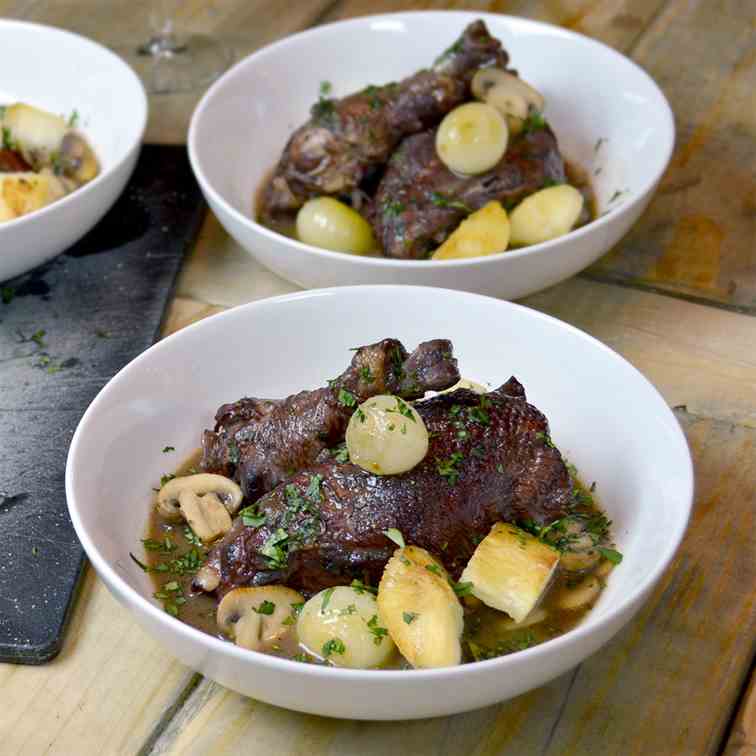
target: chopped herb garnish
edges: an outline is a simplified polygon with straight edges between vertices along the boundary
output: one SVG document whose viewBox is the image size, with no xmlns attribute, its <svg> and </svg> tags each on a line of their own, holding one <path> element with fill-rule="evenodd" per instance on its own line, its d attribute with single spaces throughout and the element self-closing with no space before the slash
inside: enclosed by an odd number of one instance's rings
<svg viewBox="0 0 756 756">
<path fill-rule="evenodd" d="M 342 405 L 346 407 L 353 407 L 357 405 L 357 400 L 355 396 L 349 391 L 343 388 L 340 388 L 337 396 L 338 402 Z"/>
<path fill-rule="evenodd" d="M 275 610 L 275 603 L 268 600 L 264 600 L 257 608 L 252 609 L 257 613 L 263 615 L 272 615 Z"/>
<path fill-rule="evenodd" d="M 614 192 L 609 200 L 609 203 L 613 203 L 615 201 L 628 191 L 626 190 L 618 190 Z"/>
<path fill-rule="evenodd" d="M 406 545 L 404 538 L 401 532 L 396 528 L 390 528 L 383 532 L 384 535 L 399 546 L 400 548 L 404 548 Z"/>
<path fill-rule="evenodd" d="M 559 181 L 554 179 L 550 177 L 546 177 L 542 185 L 542 188 L 548 188 L 562 185 L 566 183 L 565 181 Z"/>
<path fill-rule="evenodd" d="M 436 467 L 439 474 L 446 479 L 450 485 L 455 485 L 461 475 L 457 467 L 464 457 L 460 452 L 455 452 L 445 459 L 438 459 Z"/>
<path fill-rule="evenodd" d="M 473 583 L 471 582 L 459 582 L 452 585 L 453 590 L 458 597 L 464 597 L 462 596 L 472 595 Z"/>
<path fill-rule="evenodd" d="M 169 481 L 173 480 L 176 476 L 176 475 L 172 473 L 168 473 L 162 476 L 161 477 L 160 482 L 160 486 L 161 488 L 166 485 Z"/>
<path fill-rule="evenodd" d="M 528 117 L 524 122 L 522 134 L 527 134 L 547 127 L 547 123 L 544 117 L 541 113 L 535 112 L 528 116 Z"/>
<path fill-rule="evenodd" d="M 403 612 L 403 619 L 405 623 L 409 625 L 419 617 L 419 614 L 415 612 Z"/>
<path fill-rule="evenodd" d="M 321 606 L 321 613 L 325 611 L 331 599 L 334 592 L 335 588 L 332 587 L 325 590 L 323 594 L 323 598 Z"/>
<path fill-rule="evenodd" d="M 163 453 L 167 453 L 175 451 L 175 447 L 171 446 L 165 446 L 162 451 Z"/>
<path fill-rule="evenodd" d="M 467 412 L 469 419 L 473 422 L 485 425 L 490 425 L 490 418 L 488 414 L 481 403 L 481 406 L 468 408 Z"/>
<path fill-rule="evenodd" d="M 343 655 L 346 650 L 344 643 L 338 639 L 331 639 L 322 645 L 322 656 L 327 659 L 332 655 L 335 654 Z"/>
<path fill-rule="evenodd" d="M 398 397 L 395 397 L 397 405 L 396 409 L 388 409 L 387 412 L 391 413 L 396 412 L 409 419 L 413 422 L 417 422 L 412 411 L 408 404 Z"/>
<path fill-rule="evenodd" d="M 46 345 L 44 341 L 44 338 L 46 334 L 46 331 L 42 329 L 39 329 L 29 337 L 29 340 L 34 342 L 36 344 L 41 348 L 44 348 Z"/>
<path fill-rule="evenodd" d="M 600 137 L 596 142 L 594 146 L 594 152 L 598 152 L 598 151 L 601 147 L 607 140 L 606 138 Z"/>
<path fill-rule="evenodd" d="M 556 448 L 549 434 L 544 432 L 537 432 L 535 435 L 537 439 L 543 441 L 548 447 L 552 448 Z"/>
<path fill-rule="evenodd" d="M 237 444 L 233 439 L 228 444 L 228 459 L 230 463 L 236 465 L 239 463 L 241 454 L 240 450 Z"/>
<path fill-rule="evenodd" d="M 79 113 L 75 108 L 69 117 L 67 124 L 69 128 L 74 128 L 77 126 L 79 119 Z"/>
<path fill-rule="evenodd" d="M 606 547 L 598 547 L 597 549 L 601 556 L 613 564 L 617 565 L 621 563 L 623 559 L 623 555 L 618 551 L 614 549 Z"/>
<path fill-rule="evenodd" d="M 15 150 L 15 145 L 13 141 L 11 132 L 8 127 L 2 127 L 2 148 L 10 150 Z"/>
<path fill-rule="evenodd" d="M 260 549 L 260 553 L 268 559 L 271 567 L 278 568 L 285 566 L 288 560 L 288 555 L 287 550 L 284 546 L 290 537 L 287 532 L 279 527 L 273 534 L 271 534 Z"/>
<path fill-rule="evenodd" d="M 366 622 L 370 632 L 374 637 L 373 641 L 375 645 L 380 645 L 383 639 L 388 633 L 387 629 L 378 625 L 378 615 L 373 615 L 369 621 Z"/>
<path fill-rule="evenodd" d="M 330 450 L 334 460 L 340 463 L 345 463 L 349 462 L 349 453 L 345 443 L 340 445 L 340 446 Z"/>
<path fill-rule="evenodd" d="M 197 547 L 202 548 L 203 544 L 202 540 L 197 536 L 189 525 L 186 525 L 183 530 L 184 536 L 187 541 L 191 544 Z"/>
<path fill-rule="evenodd" d="M 0 298 L 2 299 L 2 303 L 6 305 L 11 303 L 10 302 L 14 299 L 16 292 L 15 288 L 11 286 L 4 286 L 0 291 Z"/>
<path fill-rule="evenodd" d="M 292 660 L 304 663 L 309 663 L 310 659 L 306 653 L 301 652 L 296 654 L 292 658 Z"/>
<path fill-rule="evenodd" d="M 366 382 L 371 383 L 374 381 L 374 377 L 371 371 L 369 366 L 363 366 L 360 370 L 360 378 Z"/>
<path fill-rule="evenodd" d="M 243 524 L 248 527 L 258 528 L 264 525 L 267 520 L 267 513 L 260 513 L 256 504 L 245 508 L 240 511 L 239 514 L 241 516 Z"/>
<path fill-rule="evenodd" d="M 383 212 L 384 218 L 397 217 L 401 215 L 405 211 L 405 207 L 400 201 L 391 200 L 385 204 L 383 208 Z"/>
<path fill-rule="evenodd" d="M 366 421 L 366 415 L 362 409 L 358 407 L 355 411 L 355 415 L 356 415 L 362 424 Z"/>
<path fill-rule="evenodd" d="M 339 611 L 339 616 L 347 616 L 355 614 L 357 611 L 356 604 L 349 604 L 344 608 Z"/>
<path fill-rule="evenodd" d="M 426 570 L 427 570 L 438 576 L 442 576 L 441 570 L 439 566 L 435 564 L 426 564 L 425 566 Z"/>
<path fill-rule="evenodd" d="M 471 208 L 461 201 L 449 198 L 437 192 L 430 192 L 431 203 L 438 207 L 458 209 L 469 214 L 473 212 Z"/>
<path fill-rule="evenodd" d="M 361 595 L 366 592 L 374 595 L 377 594 L 377 589 L 367 585 L 362 581 L 358 579 L 353 579 L 350 585 L 357 594 Z"/>
<path fill-rule="evenodd" d="M 166 554 L 174 551 L 177 547 L 168 536 L 162 541 L 157 541 L 153 539 L 142 539 L 142 543 L 146 551 L 154 551 Z"/>
<path fill-rule="evenodd" d="M 310 480 L 307 488 L 305 492 L 305 497 L 315 504 L 319 504 L 322 500 L 322 495 L 320 490 L 320 486 L 323 478 L 321 474 L 315 474 L 310 476 Z"/>
<path fill-rule="evenodd" d="M 320 97 L 327 97 L 331 93 L 332 87 L 331 83 L 328 81 L 321 81 L 319 89 L 319 93 Z"/>
</svg>

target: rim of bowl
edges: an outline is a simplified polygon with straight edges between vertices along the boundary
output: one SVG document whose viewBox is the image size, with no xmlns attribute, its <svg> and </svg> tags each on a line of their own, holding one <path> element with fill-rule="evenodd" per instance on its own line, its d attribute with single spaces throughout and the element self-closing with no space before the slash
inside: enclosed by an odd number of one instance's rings
<svg viewBox="0 0 756 756">
<path fill-rule="evenodd" d="M 132 68 L 117 54 L 100 43 L 83 35 L 53 26 L 22 20 L 0 18 L 0 34 L 6 27 L 15 28 L 22 27 L 53 35 L 72 38 L 78 43 L 96 49 L 98 54 L 109 58 L 121 67 L 124 72 L 131 78 L 136 90 L 139 94 L 141 109 L 137 115 L 140 121 L 135 140 L 126 147 L 121 157 L 103 170 L 90 182 L 50 204 L 21 217 L 0 224 L 0 235 L 7 229 L 17 228 L 28 223 L 34 223 L 44 216 L 57 211 L 94 191 L 126 162 L 142 142 L 146 128 L 148 116 L 148 98 L 142 82 Z M 82 128 L 82 132 L 86 137 L 86 130 Z"/>
<path fill-rule="evenodd" d="M 679 424 L 661 395 L 649 380 L 627 360 L 597 339 L 572 325 L 551 316 L 518 304 L 468 292 L 424 286 L 384 285 L 365 285 L 325 288 L 287 294 L 238 306 L 196 322 L 161 340 L 143 352 L 113 376 L 92 401 L 76 428 L 67 457 L 65 481 L 68 510 L 78 537 L 98 573 L 120 594 L 136 605 L 136 609 L 149 615 L 167 636 L 176 632 L 189 642 L 247 663 L 253 661 L 276 671 L 298 673 L 318 677 L 359 680 L 401 680 L 412 674 L 414 680 L 435 680 L 469 675 L 496 667 L 511 665 L 514 659 L 524 660 L 559 652 L 563 648 L 572 646 L 613 620 L 636 601 L 658 581 L 672 560 L 686 532 L 692 509 L 694 486 L 693 467 L 688 444 Z M 686 466 L 681 472 L 681 493 L 685 504 L 679 524 L 652 572 L 628 594 L 598 618 L 593 628 L 583 622 L 564 634 L 533 647 L 507 656 L 452 667 L 406 670 L 361 670 L 306 664 L 242 648 L 201 631 L 184 622 L 175 620 L 129 585 L 102 555 L 80 519 L 74 490 L 76 483 L 76 467 L 82 463 L 76 459 L 80 442 L 111 388 L 167 344 L 180 339 L 185 332 L 209 327 L 211 320 L 215 326 L 225 319 L 253 316 L 257 308 L 285 306 L 288 301 L 325 296 L 336 296 L 365 290 L 424 294 L 432 292 L 432 296 L 484 300 L 500 310 L 525 310 L 528 317 L 549 322 L 553 328 L 565 329 L 627 370 L 650 391 L 661 412 L 671 420 L 678 442 L 685 451 Z"/>
<path fill-rule="evenodd" d="M 334 22 L 292 34 L 263 47 L 240 60 L 220 77 L 203 95 L 192 114 L 188 135 L 188 150 L 191 167 L 204 192 L 239 223 L 272 240 L 286 243 L 296 249 L 328 259 L 372 267 L 424 268 L 430 265 L 451 268 L 455 267 L 497 265 L 501 260 L 548 253 L 554 248 L 568 241 L 576 240 L 601 229 L 616 217 L 625 213 L 645 201 L 647 195 L 660 180 L 668 165 L 674 149 L 676 132 L 673 112 L 665 95 L 657 83 L 641 66 L 604 43 L 582 34 L 543 22 L 502 14 L 468 11 L 438 10 L 434 11 L 410 11 L 370 15 Z M 199 122 L 217 94 L 231 79 L 239 75 L 252 60 L 258 60 L 311 36 L 317 36 L 336 27 L 365 26 L 375 22 L 425 16 L 429 15 L 444 17 L 458 17 L 461 22 L 477 19 L 503 21 L 517 28 L 545 31 L 569 39 L 578 44 L 594 48 L 624 65 L 628 65 L 659 97 L 666 128 L 663 133 L 668 142 L 659 163 L 630 199 L 613 208 L 609 208 L 599 217 L 565 235 L 549 241 L 496 254 L 466 259 L 436 260 L 410 260 L 356 255 L 319 248 L 285 236 L 270 229 L 235 208 L 212 185 L 203 172 L 197 146 Z"/>
</svg>

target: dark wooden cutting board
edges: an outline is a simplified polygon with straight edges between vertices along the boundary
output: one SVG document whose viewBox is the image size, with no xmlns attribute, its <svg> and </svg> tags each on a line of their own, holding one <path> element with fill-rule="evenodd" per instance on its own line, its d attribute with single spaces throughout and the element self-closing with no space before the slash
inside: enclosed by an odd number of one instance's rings
<svg viewBox="0 0 756 756">
<path fill-rule="evenodd" d="M 194 240 L 206 209 L 183 147 L 144 146 L 135 172 L 122 197 L 98 226 L 68 252 L 24 276 L 0 284 L 0 568 L 0 661 L 35 664 L 45 662 L 58 654 L 85 558 L 67 513 L 64 480 L 66 456 L 75 427 L 89 403 L 110 377 L 156 340 L 183 256 Z"/>
</svg>

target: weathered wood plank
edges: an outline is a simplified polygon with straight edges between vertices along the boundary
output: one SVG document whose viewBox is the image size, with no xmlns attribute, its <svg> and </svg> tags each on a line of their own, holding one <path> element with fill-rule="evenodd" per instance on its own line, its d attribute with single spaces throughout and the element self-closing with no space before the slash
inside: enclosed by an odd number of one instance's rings
<svg viewBox="0 0 756 756">
<path fill-rule="evenodd" d="M 633 56 L 657 80 L 669 99 L 675 114 L 678 131 L 677 149 L 655 199 L 639 223 L 615 249 L 591 269 L 592 274 L 619 282 L 637 282 L 660 290 L 692 296 L 756 312 L 756 152 L 753 147 L 756 128 L 756 50 L 753 45 L 756 11 L 751 3 L 723 2 L 690 3 L 685 0 L 676 0 L 668 6 L 634 50 Z"/>
<path fill-rule="evenodd" d="M 297 714 L 247 699 L 208 681 L 202 682 L 155 745 L 152 753 L 225 755 L 247 753 L 328 754 L 332 756 L 391 753 L 492 755 L 510 753 L 574 754 L 639 753 L 715 753 L 753 656 L 756 640 L 756 616 L 752 586 L 756 578 L 756 537 L 754 529 L 756 459 L 753 454 L 756 430 L 679 413 L 696 461 L 697 500 L 690 528 L 675 561 L 638 617 L 606 647 L 571 673 L 542 688 L 500 705 L 459 716 L 399 724 L 337 721 Z"/>
<path fill-rule="evenodd" d="M 754 756 L 756 752 L 756 673 L 752 673 L 748 687 L 742 700 L 724 751 L 722 756 Z"/>
<path fill-rule="evenodd" d="M 166 650 L 137 626 L 131 616 L 117 604 L 88 567 L 62 652 L 53 662 L 39 667 L 0 665 L 0 686 L 2 702 L 0 709 L 1 752 L 11 754 L 78 754 L 135 753 L 151 732 L 159 715 L 184 689 L 192 675 L 191 671 L 174 660 Z"/>
</svg>

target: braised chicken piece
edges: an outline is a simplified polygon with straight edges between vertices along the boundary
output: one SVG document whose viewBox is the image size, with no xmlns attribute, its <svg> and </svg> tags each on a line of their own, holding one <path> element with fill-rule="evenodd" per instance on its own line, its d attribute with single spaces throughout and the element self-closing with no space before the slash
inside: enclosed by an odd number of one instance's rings
<svg viewBox="0 0 756 756">
<path fill-rule="evenodd" d="M 421 398 L 428 390 L 443 390 L 455 384 L 460 378 L 451 342 L 441 339 L 423 342 L 410 355 L 397 339 L 386 339 L 357 349 L 349 367 L 326 387 L 302 392 L 282 400 L 244 398 L 233 404 L 224 405 L 217 411 L 215 428 L 203 434 L 202 470 L 236 478 L 248 500 L 253 501 L 298 471 L 313 464 L 322 451 L 343 441 L 345 430 L 357 404 L 379 394 L 395 394 L 405 399 Z"/>
<path fill-rule="evenodd" d="M 310 120 L 292 135 L 270 181 L 264 191 L 261 210 L 263 220 L 270 223 L 278 214 L 295 212 L 310 197 L 325 195 L 351 196 L 374 171 L 385 164 L 397 144 L 405 137 L 433 126 L 447 113 L 470 97 L 470 83 L 478 68 L 493 66 L 506 68 L 508 57 L 499 40 L 491 37 L 483 21 L 475 21 L 468 26 L 460 37 L 432 66 L 396 83 L 367 87 L 363 90 L 340 100 L 322 98 L 312 108 Z"/>
<path fill-rule="evenodd" d="M 440 160 L 435 147 L 435 131 L 428 131 L 406 138 L 393 155 L 377 190 L 371 218 L 376 235 L 387 257 L 421 260 L 439 246 L 469 213 L 479 209 L 492 200 L 499 200 L 506 209 L 545 186 L 565 182 L 565 167 L 553 132 L 545 124 L 516 138 L 501 161 L 491 170 L 478 175 L 462 176 L 454 173 Z"/>
<path fill-rule="evenodd" d="M 496 522 L 529 520 L 539 524 L 551 522 L 567 513 L 572 495 L 572 481 L 559 451 L 549 442 L 547 419 L 527 401 L 523 387 L 513 378 L 497 390 L 481 396 L 463 388 L 414 404 L 428 429 L 431 444 L 424 460 L 410 471 L 399 475 L 374 475 L 357 466 L 329 459 L 300 472 L 256 502 L 257 512 L 265 518 L 259 527 L 246 526 L 241 517 L 210 555 L 207 568 L 220 579 L 211 581 L 223 593 L 239 585 L 284 584 L 308 594 L 356 579 L 375 585 L 396 547 L 384 532 L 396 527 L 408 542 L 436 554 L 452 577 L 457 579 L 480 541 Z"/>
</svg>

